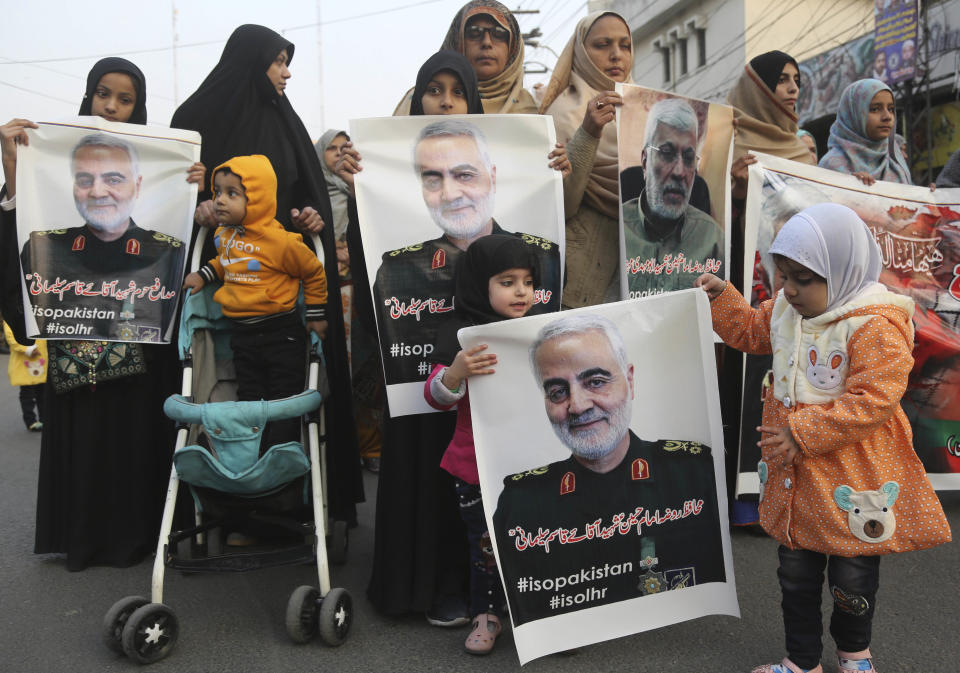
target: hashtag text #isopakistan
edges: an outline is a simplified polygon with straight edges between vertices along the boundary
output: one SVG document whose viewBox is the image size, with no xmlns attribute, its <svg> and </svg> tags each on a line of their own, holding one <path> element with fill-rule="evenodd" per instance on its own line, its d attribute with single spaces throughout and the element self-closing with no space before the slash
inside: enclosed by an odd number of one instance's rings
<svg viewBox="0 0 960 673">
<path fill-rule="evenodd" d="M 590 540 L 606 540 L 618 535 L 626 535 L 634 533 L 641 536 L 643 526 L 654 526 L 700 514 L 703 506 L 703 499 L 685 500 L 682 509 L 666 508 L 662 510 L 648 510 L 639 506 L 629 516 L 622 513 L 614 515 L 610 524 L 604 527 L 600 518 L 584 525 L 583 532 L 579 533 L 577 527 L 549 529 L 541 528 L 535 533 L 529 532 L 520 526 L 511 527 L 507 533 L 514 538 L 515 550 L 523 551 L 541 548 L 548 554 L 552 543 L 564 545 L 577 543 Z"/>
</svg>

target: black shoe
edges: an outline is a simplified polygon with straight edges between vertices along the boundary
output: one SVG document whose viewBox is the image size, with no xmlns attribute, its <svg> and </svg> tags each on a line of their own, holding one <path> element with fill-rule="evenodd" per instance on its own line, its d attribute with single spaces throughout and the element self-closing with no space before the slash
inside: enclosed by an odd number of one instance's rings
<svg viewBox="0 0 960 673">
<path fill-rule="evenodd" d="M 462 598 L 455 596 L 438 596 L 435 600 L 433 607 L 426 614 L 426 618 L 429 623 L 434 626 L 449 628 L 463 626 L 470 623 L 469 613 L 467 604 Z"/>
<path fill-rule="evenodd" d="M 380 470 L 380 457 L 367 457 L 362 459 L 362 463 L 365 468 L 370 472 L 374 474 L 378 474 Z"/>
</svg>

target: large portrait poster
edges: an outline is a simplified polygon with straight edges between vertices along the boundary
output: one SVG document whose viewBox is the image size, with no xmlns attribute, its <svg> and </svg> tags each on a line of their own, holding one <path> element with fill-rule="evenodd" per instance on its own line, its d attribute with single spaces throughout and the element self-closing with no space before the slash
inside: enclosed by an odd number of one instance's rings
<svg viewBox="0 0 960 673">
<path fill-rule="evenodd" d="M 739 615 L 734 582 L 723 472 L 723 445 L 710 310 L 705 292 L 692 290 L 467 328 L 458 333 L 464 349 L 484 343 L 498 358 L 495 374 L 470 378 L 469 387 L 474 435 L 484 508 L 513 623 L 513 633 L 521 664 L 537 657 L 710 614 Z"/>
<path fill-rule="evenodd" d="M 935 489 L 960 489 L 960 189 L 941 189 L 931 192 L 928 188 L 883 182 L 866 187 L 855 177 L 758 153 L 759 162 L 751 167 L 746 210 L 746 269 L 754 276 L 745 278 L 745 287 L 753 287 L 752 304 L 775 295 L 773 259 L 767 252 L 779 228 L 794 214 L 811 205 L 823 202 L 841 203 L 854 209 L 870 227 L 882 251 L 884 266 L 880 281 L 893 291 L 912 297 L 916 303 L 913 321 L 916 329 L 914 353 L 915 363 L 902 404 L 914 431 L 914 446 Z M 754 430 L 756 419 L 743 418 L 738 492 L 756 493 L 758 485 L 756 466 L 760 458 Z M 766 377 L 762 373 L 751 380 L 749 361 L 744 392 L 744 414 L 749 400 L 760 401 Z"/>
<path fill-rule="evenodd" d="M 454 310 L 454 277 L 457 259 L 473 240 L 492 233 L 514 235 L 530 245 L 540 258 L 541 273 L 532 314 L 560 310 L 564 226 L 561 175 L 548 167 L 547 157 L 556 141 L 551 118 L 537 115 L 452 115 L 399 117 L 351 120 L 349 133 L 362 156 L 363 171 L 356 176 L 357 207 L 380 342 L 390 413 L 394 416 L 434 412 L 424 399 L 422 386 L 429 375 L 438 332 Z"/>
<path fill-rule="evenodd" d="M 20 146 L 17 165 L 17 229 L 23 278 L 25 317 L 28 336 L 40 338 L 168 343 L 173 329 L 196 201 L 197 185 L 186 183 L 186 171 L 200 157 L 200 136 L 196 132 L 112 122 L 96 117 L 81 117 L 61 122 L 40 122 L 38 129 L 27 131 L 30 145 Z"/>
<path fill-rule="evenodd" d="M 622 283 L 627 297 L 634 298 L 689 288 L 701 273 L 708 272 L 728 278 L 729 232 L 728 219 L 730 196 L 729 171 L 732 156 L 733 110 L 728 106 L 628 84 L 616 84 L 624 103 L 617 111 L 621 206 L 621 253 L 625 262 Z"/>
</svg>

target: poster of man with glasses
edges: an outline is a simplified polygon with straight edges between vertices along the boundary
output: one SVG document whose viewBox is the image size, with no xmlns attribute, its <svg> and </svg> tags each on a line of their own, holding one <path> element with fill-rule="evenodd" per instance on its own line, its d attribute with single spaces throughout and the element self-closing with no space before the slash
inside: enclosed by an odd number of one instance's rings
<svg viewBox="0 0 960 673">
<path fill-rule="evenodd" d="M 622 250 L 628 299 L 689 288 L 699 274 L 709 272 L 727 278 L 729 185 L 724 178 L 730 167 L 733 133 L 732 108 L 631 85 L 617 85 L 624 102 L 618 114 L 621 196 Z"/>
</svg>

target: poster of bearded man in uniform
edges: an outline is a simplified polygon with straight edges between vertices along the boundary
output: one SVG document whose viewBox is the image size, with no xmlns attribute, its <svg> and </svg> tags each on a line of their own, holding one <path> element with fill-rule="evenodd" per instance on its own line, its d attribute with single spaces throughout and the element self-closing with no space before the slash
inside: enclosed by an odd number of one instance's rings
<svg viewBox="0 0 960 673">
<path fill-rule="evenodd" d="M 363 157 L 362 171 L 356 177 L 357 208 L 382 355 L 390 411 L 393 416 L 435 412 L 424 400 L 423 385 L 431 370 L 438 331 L 454 310 L 454 275 L 458 258 L 474 240 L 493 233 L 517 236 L 535 252 L 540 264 L 540 285 L 536 289 L 531 315 L 560 310 L 564 224 L 560 173 L 548 167 L 547 157 L 555 144 L 555 131 L 549 118 L 535 115 L 451 115 L 400 117 L 352 120 L 349 134 Z"/>
<path fill-rule="evenodd" d="M 484 344 L 497 362 L 491 375 L 470 377 L 469 388 L 474 437 L 484 511 L 513 624 L 513 633 L 521 664 L 540 656 L 712 614 L 738 615 L 723 476 L 723 446 L 709 301 L 701 290 L 689 289 L 652 297 L 461 329 L 458 337 L 464 350 Z"/>
<path fill-rule="evenodd" d="M 186 170 L 200 157 L 200 135 L 194 132 L 111 122 L 95 117 L 83 117 L 61 122 L 40 122 L 37 129 L 28 129 L 29 143 L 19 149 L 17 166 L 17 224 L 27 336 L 51 339 L 95 340 L 168 343 L 174 326 L 198 186 L 185 181 Z"/>
<path fill-rule="evenodd" d="M 732 158 L 733 112 L 731 107 L 628 84 L 616 84 L 624 104 L 617 110 L 621 203 L 621 249 L 624 266 L 623 286 L 628 299 L 688 288 L 701 273 L 707 272 L 728 278 L 730 188 L 728 176 Z"/>
</svg>

